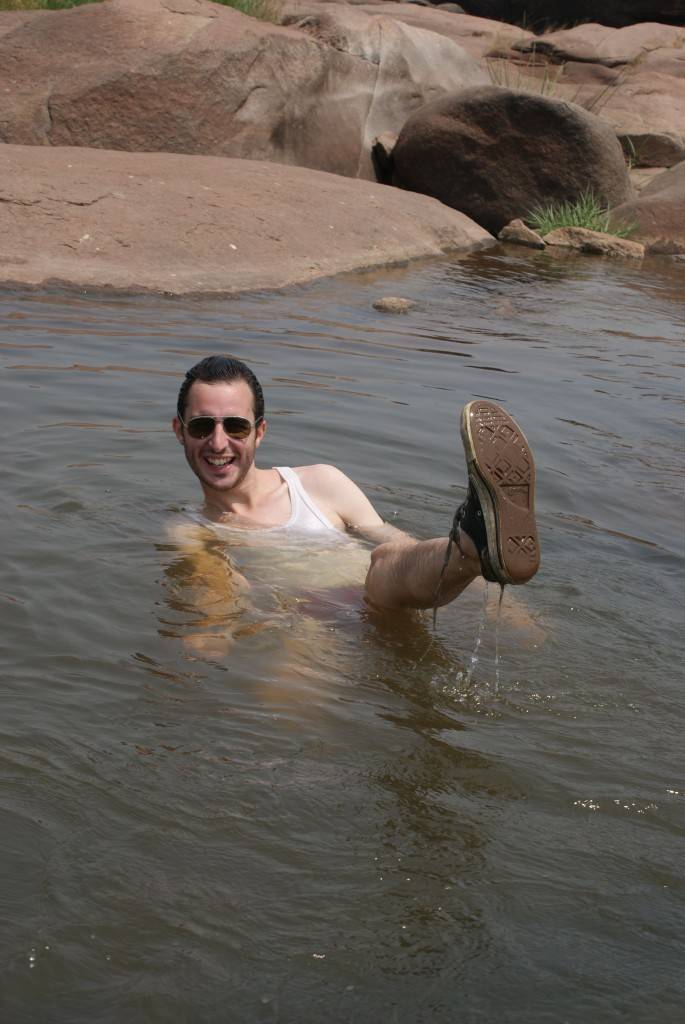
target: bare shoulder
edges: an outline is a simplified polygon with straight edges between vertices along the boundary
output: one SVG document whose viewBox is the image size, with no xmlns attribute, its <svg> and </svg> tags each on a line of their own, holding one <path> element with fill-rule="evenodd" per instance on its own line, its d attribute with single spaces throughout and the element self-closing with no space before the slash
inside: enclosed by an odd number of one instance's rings
<svg viewBox="0 0 685 1024">
<path fill-rule="evenodd" d="M 336 490 L 340 488 L 353 487 L 357 486 L 348 476 L 335 466 L 326 464 L 317 464 L 313 465 L 294 467 L 297 474 L 306 488 L 313 487 Z"/>
<path fill-rule="evenodd" d="M 332 518 L 340 520 L 345 527 L 357 529 L 380 524 L 382 520 L 365 494 L 347 475 L 335 466 L 324 464 L 295 467 L 295 471 L 298 475 L 306 491 L 322 508 Z"/>
</svg>

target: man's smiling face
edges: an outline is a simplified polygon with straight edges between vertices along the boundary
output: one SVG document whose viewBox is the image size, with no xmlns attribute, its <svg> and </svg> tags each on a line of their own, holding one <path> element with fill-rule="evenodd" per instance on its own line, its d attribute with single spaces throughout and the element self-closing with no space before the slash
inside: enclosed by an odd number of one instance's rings
<svg viewBox="0 0 685 1024">
<path fill-rule="evenodd" d="M 229 492 L 240 485 L 253 468 L 255 452 L 265 432 L 266 424 L 262 420 L 243 441 L 230 437 L 225 433 L 221 422 L 215 423 L 213 432 L 206 438 L 194 439 L 176 416 L 173 422 L 173 428 L 183 447 L 189 465 L 200 481 L 207 501 L 216 501 L 220 494 Z M 195 380 L 188 393 L 183 419 L 186 424 L 194 417 L 207 416 L 222 419 L 226 417 L 241 417 L 253 423 L 255 418 L 252 392 L 246 381 L 240 379 L 233 381 L 222 381 L 211 383 Z"/>
</svg>

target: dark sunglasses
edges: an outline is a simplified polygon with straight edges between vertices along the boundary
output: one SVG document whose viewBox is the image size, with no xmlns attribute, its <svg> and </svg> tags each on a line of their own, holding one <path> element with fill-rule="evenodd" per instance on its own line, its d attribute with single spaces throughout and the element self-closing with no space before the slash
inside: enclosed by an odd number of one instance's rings
<svg viewBox="0 0 685 1024">
<path fill-rule="evenodd" d="M 254 423 L 245 418 L 236 416 L 217 417 L 205 416 L 193 417 L 186 423 L 179 417 L 181 423 L 193 439 L 206 439 L 214 432 L 216 423 L 221 423 L 226 435 L 232 438 L 242 440 L 248 437 L 253 429 L 261 422 L 262 416 Z"/>
</svg>

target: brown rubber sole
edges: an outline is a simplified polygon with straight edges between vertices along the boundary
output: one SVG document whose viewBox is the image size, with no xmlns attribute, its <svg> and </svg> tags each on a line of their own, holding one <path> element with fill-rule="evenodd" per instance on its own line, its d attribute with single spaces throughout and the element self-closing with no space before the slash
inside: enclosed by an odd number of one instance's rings
<svg viewBox="0 0 685 1024">
<path fill-rule="evenodd" d="M 469 479 L 476 490 L 483 514 L 487 539 L 488 555 L 492 568 L 500 583 L 524 584 L 537 572 L 540 562 L 540 550 L 535 517 L 534 497 L 535 487 L 535 468 L 533 456 L 524 434 L 514 419 L 497 404 L 483 400 L 477 400 L 466 404 L 461 416 L 461 434 L 467 458 Z"/>
</svg>

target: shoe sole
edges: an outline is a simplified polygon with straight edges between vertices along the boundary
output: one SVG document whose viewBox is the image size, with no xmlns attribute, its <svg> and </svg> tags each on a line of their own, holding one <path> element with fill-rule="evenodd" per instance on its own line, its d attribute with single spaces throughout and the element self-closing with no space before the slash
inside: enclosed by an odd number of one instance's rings
<svg viewBox="0 0 685 1024">
<path fill-rule="evenodd" d="M 461 416 L 461 435 L 467 458 L 469 478 L 477 493 L 483 514 L 487 538 L 488 554 L 492 569 L 501 584 L 524 584 L 537 572 L 540 562 L 540 550 L 534 511 L 535 469 L 533 455 L 523 432 L 513 418 L 498 405 L 481 399 L 466 404 Z"/>
</svg>

